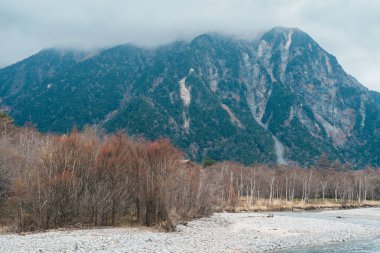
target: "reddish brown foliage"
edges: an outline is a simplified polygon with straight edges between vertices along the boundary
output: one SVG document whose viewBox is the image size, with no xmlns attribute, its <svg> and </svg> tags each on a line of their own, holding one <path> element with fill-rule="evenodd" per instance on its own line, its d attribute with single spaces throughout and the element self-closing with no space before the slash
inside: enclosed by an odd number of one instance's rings
<svg viewBox="0 0 380 253">
<path fill-rule="evenodd" d="M 270 167 L 259 165 L 248 167 L 232 162 L 217 163 L 204 169 L 188 160 L 183 160 L 183 155 L 165 139 L 150 142 L 142 140 L 132 140 L 123 133 L 102 137 L 90 130 L 79 133 L 75 131 L 69 135 L 57 136 L 40 134 L 34 130 L 25 128 L 0 137 L 0 203 L 0 220 L 16 220 L 15 226 L 20 230 L 45 229 L 66 226 L 88 226 L 111 225 L 138 223 L 150 226 L 162 226 L 171 231 L 178 221 L 203 216 L 221 208 L 237 206 L 242 197 L 252 203 L 257 199 L 265 198 L 271 200 L 276 199 L 308 201 L 312 199 L 332 198 L 339 202 L 363 201 L 380 198 L 380 171 L 372 169 L 360 171 L 345 171 L 346 166 L 335 163 L 331 164 L 323 158 L 320 162 L 321 168 L 302 169 L 295 167 Z M 6 217 L 1 211 L 3 205 L 10 209 Z"/>
</svg>

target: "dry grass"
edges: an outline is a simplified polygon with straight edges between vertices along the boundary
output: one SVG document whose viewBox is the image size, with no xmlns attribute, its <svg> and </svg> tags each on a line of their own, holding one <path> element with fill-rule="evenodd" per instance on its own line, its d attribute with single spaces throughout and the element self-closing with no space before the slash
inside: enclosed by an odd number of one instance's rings
<svg viewBox="0 0 380 253">
<path fill-rule="evenodd" d="M 7 226 L 0 226 L 0 235 L 10 233 L 11 232 L 11 228 Z"/>
<path fill-rule="evenodd" d="M 223 210 L 235 212 L 243 212 L 247 211 L 252 212 L 279 211 L 290 211 L 303 210 L 326 209 L 344 209 L 348 208 L 371 207 L 380 207 L 380 201 L 351 202 L 335 201 L 335 199 L 315 200 L 304 201 L 298 200 L 288 201 L 281 199 L 275 199 L 271 201 L 267 199 L 254 199 L 251 205 L 249 200 L 245 198 L 241 198 L 238 205 L 234 207 L 227 207 Z"/>
</svg>

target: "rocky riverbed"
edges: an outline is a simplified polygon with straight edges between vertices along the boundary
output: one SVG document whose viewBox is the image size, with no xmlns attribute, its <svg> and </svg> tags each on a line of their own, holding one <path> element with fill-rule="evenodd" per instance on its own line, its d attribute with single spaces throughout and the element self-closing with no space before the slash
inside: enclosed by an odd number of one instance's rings
<svg viewBox="0 0 380 253">
<path fill-rule="evenodd" d="M 145 228 L 112 228 L 98 229 L 53 231 L 25 235 L 9 234 L 0 235 L 0 252 L 133 252 L 259 252 L 272 251 L 276 249 L 322 244 L 363 239 L 380 235 L 380 208 L 369 208 L 365 209 L 297 212 L 253 213 L 217 213 L 208 218 L 204 218 L 190 222 L 186 225 L 179 225 L 176 232 L 167 233 Z"/>
</svg>

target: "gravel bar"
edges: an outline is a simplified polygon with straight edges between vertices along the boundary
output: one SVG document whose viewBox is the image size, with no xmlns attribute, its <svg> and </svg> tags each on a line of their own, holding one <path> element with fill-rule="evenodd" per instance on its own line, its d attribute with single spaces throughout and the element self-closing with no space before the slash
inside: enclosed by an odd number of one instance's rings
<svg viewBox="0 0 380 253">
<path fill-rule="evenodd" d="M 176 232 L 167 233 L 145 228 L 116 228 L 69 230 L 58 230 L 40 233 L 22 235 L 14 234 L 6 234 L 0 235 L 0 252 L 125 252 L 242 252 L 259 252 L 272 251 L 276 249 L 323 244 L 368 238 L 380 235 L 380 208 L 366 208 L 361 209 L 318 211 L 259 213 L 215 213 L 210 217 L 192 221 L 186 225 L 179 225 Z"/>
</svg>

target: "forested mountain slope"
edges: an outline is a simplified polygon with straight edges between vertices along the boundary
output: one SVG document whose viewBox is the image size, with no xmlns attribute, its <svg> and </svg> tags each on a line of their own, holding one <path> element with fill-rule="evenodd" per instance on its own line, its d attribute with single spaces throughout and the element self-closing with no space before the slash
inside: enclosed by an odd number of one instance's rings
<svg viewBox="0 0 380 253">
<path fill-rule="evenodd" d="M 218 160 L 233 160 L 245 163 L 298 163 L 302 165 L 312 165 L 323 152 L 331 159 L 351 163 L 355 166 L 380 165 L 380 142 L 379 95 L 367 89 L 342 69 L 336 58 L 324 50 L 308 35 L 296 28 L 274 28 L 254 40 L 242 40 L 217 34 L 200 35 L 189 42 L 177 42 L 152 49 L 146 49 L 126 44 L 89 54 L 52 49 L 43 51 L 20 62 L 0 70 L 0 104 L 3 111 L 7 111 L 19 126 L 31 121 L 40 131 L 69 132 L 74 126 L 80 129 L 87 125 L 97 125 L 111 132 L 125 130 L 131 135 L 154 139 L 166 136 L 191 159 L 202 161 L 206 156 Z"/>
</svg>

